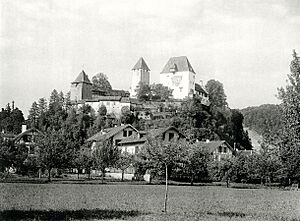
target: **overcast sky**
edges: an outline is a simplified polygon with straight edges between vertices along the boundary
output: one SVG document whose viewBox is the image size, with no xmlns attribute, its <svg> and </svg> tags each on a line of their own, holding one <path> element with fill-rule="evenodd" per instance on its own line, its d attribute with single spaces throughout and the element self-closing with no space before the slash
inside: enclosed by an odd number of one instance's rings
<svg viewBox="0 0 300 221">
<path fill-rule="evenodd" d="M 277 88 L 286 84 L 286 76 L 289 72 L 289 64 L 292 58 L 292 49 L 296 49 L 300 53 L 300 0 L 273 1 L 217 0 L 212 1 L 178 0 L 163 1 L 159 0 L 133 0 L 121 1 L 65 0 L 33 1 L 1 0 L 0 5 L 0 108 L 13 100 L 26 116 L 32 103 L 42 97 L 49 98 L 51 91 L 55 89 L 65 92 L 69 91 L 71 83 L 84 68 L 90 79 L 98 72 L 106 73 L 114 89 L 129 89 L 131 80 L 131 70 L 139 58 L 143 56 L 151 71 L 151 82 L 159 82 L 159 74 L 170 57 L 186 55 L 197 74 L 196 81 L 214 79 L 223 83 L 230 108 L 240 108 L 267 103 L 277 103 Z"/>
</svg>

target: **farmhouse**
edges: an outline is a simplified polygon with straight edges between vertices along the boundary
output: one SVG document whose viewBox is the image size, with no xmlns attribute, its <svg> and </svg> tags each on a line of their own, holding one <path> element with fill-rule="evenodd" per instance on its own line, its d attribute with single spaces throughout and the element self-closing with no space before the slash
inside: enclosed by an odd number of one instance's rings
<svg viewBox="0 0 300 221">
<path fill-rule="evenodd" d="M 207 151 L 212 155 L 214 160 L 216 161 L 220 161 L 223 159 L 229 159 L 233 157 L 235 153 L 235 151 L 226 141 L 222 140 L 218 141 L 212 141 L 202 142 L 198 142 L 195 144 L 199 146 L 198 147 L 203 149 L 203 150 Z"/>
<path fill-rule="evenodd" d="M 22 131 L 20 134 L 16 135 L 14 139 L 13 140 L 15 144 L 19 145 L 24 144 L 28 149 L 28 155 L 37 155 L 38 153 L 38 147 L 36 143 L 38 135 L 39 136 L 43 136 L 43 133 L 37 129 L 36 128 L 32 128 L 27 130 L 26 125 L 22 125 Z"/>
</svg>

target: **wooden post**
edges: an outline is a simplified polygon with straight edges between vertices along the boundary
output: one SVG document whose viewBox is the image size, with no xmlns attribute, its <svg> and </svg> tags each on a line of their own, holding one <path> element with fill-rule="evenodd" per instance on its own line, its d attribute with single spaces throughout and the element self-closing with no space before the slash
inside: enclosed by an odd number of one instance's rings
<svg viewBox="0 0 300 221">
<path fill-rule="evenodd" d="M 164 207 L 164 212 L 167 213 L 167 207 L 168 191 L 168 171 L 167 164 L 165 164 L 165 169 L 166 167 L 165 171 L 166 175 L 165 173 L 165 192 Z"/>
</svg>

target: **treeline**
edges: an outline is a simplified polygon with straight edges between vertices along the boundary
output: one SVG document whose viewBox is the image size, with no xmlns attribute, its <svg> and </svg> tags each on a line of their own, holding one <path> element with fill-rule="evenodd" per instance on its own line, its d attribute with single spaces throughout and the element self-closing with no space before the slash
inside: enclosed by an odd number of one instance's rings
<svg viewBox="0 0 300 221">
<path fill-rule="evenodd" d="M 258 133 L 263 136 L 264 139 L 271 143 L 276 144 L 277 143 L 280 136 L 283 132 L 284 125 L 283 124 L 283 109 L 282 105 L 269 104 L 265 104 L 257 107 L 250 107 L 242 109 L 241 112 L 243 114 L 244 118 L 244 125 L 250 129 L 254 130 Z"/>
</svg>

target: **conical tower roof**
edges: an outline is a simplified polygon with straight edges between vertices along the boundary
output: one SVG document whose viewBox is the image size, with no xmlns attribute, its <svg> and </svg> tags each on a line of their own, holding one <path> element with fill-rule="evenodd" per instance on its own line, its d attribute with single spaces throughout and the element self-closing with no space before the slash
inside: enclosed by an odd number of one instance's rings
<svg viewBox="0 0 300 221">
<path fill-rule="evenodd" d="M 132 69 L 133 70 L 137 70 L 141 69 L 143 70 L 150 71 L 150 70 L 147 65 L 143 58 L 141 57 Z"/>
<path fill-rule="evenodd" d="M 73 83 L 83 83 L 92 84 L 89 79 L 87 74 L 83 71 L 85 70 L 82 70 L 78 76 Z"/>
</svg>

